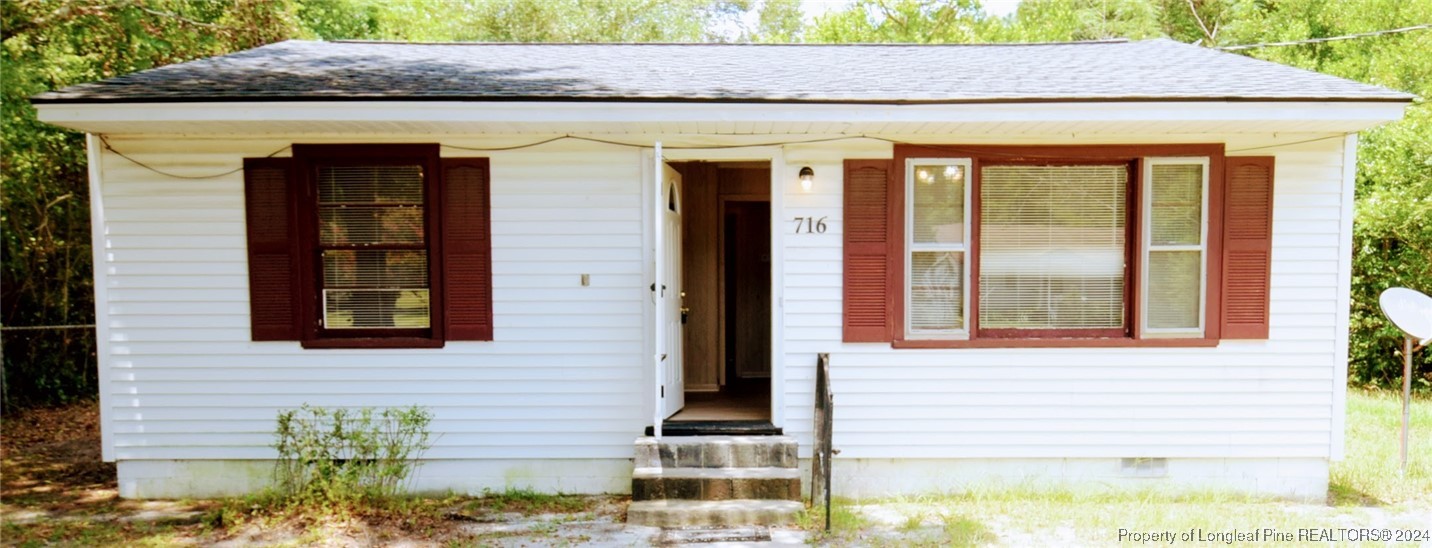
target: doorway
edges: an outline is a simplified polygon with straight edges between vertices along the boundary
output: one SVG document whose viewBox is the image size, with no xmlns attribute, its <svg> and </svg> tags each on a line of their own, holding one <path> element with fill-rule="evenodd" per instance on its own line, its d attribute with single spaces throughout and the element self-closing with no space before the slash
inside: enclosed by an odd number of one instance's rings
<svg viewBox="0 0 1432 548">
<path fill-rule="evenodd" d="M 771 416 L 771 246 L 770 164 L 766 162 L 684 162 L 672 164 L 683 179 L 682 252 L 682 277 L 684 320 L 683 354 L 685 385 L 685 406 L 666 423 L 728 423 L 769 424 Z"/>
</svg>

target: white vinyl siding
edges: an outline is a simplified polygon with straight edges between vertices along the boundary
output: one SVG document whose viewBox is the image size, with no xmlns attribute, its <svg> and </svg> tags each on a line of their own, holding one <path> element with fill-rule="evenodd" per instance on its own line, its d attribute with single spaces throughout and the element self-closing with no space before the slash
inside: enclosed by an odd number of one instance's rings
<svg viewBox="0 0 1432 548">
<path fill-rule="evenodd" d="M 1143 185 L 1142 276 L 1140 287 L 1143 315 L 1142 333 L 1149 337 L 1172 335 L 1199 336 L 1204 332 L 1206 314 L 1208 189 L 1209 161 L 1205 158 L 1147 158 L 1144 163 Z"/>
<path fill-rule="evenodd" d="M 564 144 L 489 154 L 443 149 L 443 156 L 471 155 L 491 157 L 495 341 L 450 341 L 441 349 L 301 349 L 298 342 L 250 342 L 242 173 L 207 180 L 180 180 L 158 175 L 106 151 L 102 158 L 102 184 L 106 218 L 101 243 L 108 296 L 99 320 L 109 324 L 108 353 L 99 361 L 110 379 L 103 388 L 116 459 L 272 459 L 272 432 L 277 411 L 307 403 L 323 406 L 426 406 L 434 410 L 435 447 L 424 456 L 433 459 L 630 459 L 633 440 L 649 422 L 643 411 L 643 305 L 644 301 L 640 151 L 598 145 Z M 191 176 L 231 171 L 245 157 L 265 156 L 293 142 L 356 142 L 355 138 L 172 139 L 108 137 L 113 147 L 158 169 Z M 484 147 L 485 142 L 448 137 L 443 144 Z M 382 137 L 372 141 L 432 141 L 432 136 Z M 581 275 L 590 274 L 590 287 L 582 287 Z"/>
<path fill-rule="evenodd" d="M 823 179 L 811 193 L 801 193 L 791 172 L 783 215 L 832 215 L 826 235 L 785 236 L 784 320 L 787 403 L 785 429 L 801 440 L 803 455 L 809 452 L 816 354 L 830 352 L 836 406 L 835 441 L 841 459 L 1154 457 L 1220 458 L 1328 458 L 1334 434 L 1335 392 L 1340 386 L 1337 341 L 1339 287 L 1349 282 L 1338 275 L 1343 165 L 1342 138 L 1241 153 L 1277 155 L 1269 341 L 1224 341 L 1214 348 L 1107 348 L 892 349 L 888 343 L 842 343 L 841 338 L 841 191 L 838 179 Z M 890 145 L 838 150 L 797 149 L 787 163 L 813 166 L 817 173 L 839 173 L 843 158 L 890 158 Z M 1159 143 L 1157 136 L 1109 137 L 1112 143 Z M 1241 138 L 1228 149 L 1268 145 L 1267 141 Z"/>
</svg>

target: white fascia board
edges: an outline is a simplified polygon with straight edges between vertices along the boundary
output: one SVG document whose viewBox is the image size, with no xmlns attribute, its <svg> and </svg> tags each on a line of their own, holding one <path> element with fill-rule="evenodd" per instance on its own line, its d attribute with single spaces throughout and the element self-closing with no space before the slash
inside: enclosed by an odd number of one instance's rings
<svg viewBox="0 0 1432 548">
<path fill-rule="evenodd" d="M 489 122 L 525 123 L 742 122 L 1006 122 L 1271 121 L 1328 121 L 1361 122 L 1369 127 L 1401 118 L 1405 102 L 1187 102 L 1027 103 L 918 105 L 584 102 L 266 102 L 108 104 L 36 104 L 41 122 L 82 129 L 87 123 L 220 122 L 408 122 L 456 123 Z"/>
</svg>

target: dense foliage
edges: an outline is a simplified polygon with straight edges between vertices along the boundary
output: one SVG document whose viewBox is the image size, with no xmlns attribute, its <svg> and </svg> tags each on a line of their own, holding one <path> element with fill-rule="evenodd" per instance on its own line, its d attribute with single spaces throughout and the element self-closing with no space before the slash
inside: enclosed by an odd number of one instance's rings
<svg viewBox="0 0 1432 548">
<path fill-rule="evenodd" d="M 1300 40 L 1398 28 L 1432 22 L 1432 0 L 1025 0 L 1009 17 L 991 17 L 977 0 L 851 0 L 845 8 L 803 21 L 800 0 L 445 0 L 230 0 L 7 0 L 0 3 L 0 75 L 4 154 L 2 162 L 3 293 L 0 297 L 0 318 L 6 326 L 81 325 L 93 322 L 85 152 L 82 135 L 38 123 L 26 98 L 43 91 L 295 37 L 325 39 L 540 41 L 633 41 L 880 42 L 959 43 L 1165 37 L 1212 46 Z M 1432 107 L 1420 101 L 1410 108 L 1404 121 L 1363 133 L 1358 174 L 1350 377 L 1356 384 L 1394 384 L 1400 375 L 1397 334 L 1377 312 L 1376 293 L 1395 284 L 1432 292 Z M 1432 31 L 1425 30 L 1337 41 L 1239 50 L 1245 54 L 1427 96 L 1432 89 Z M 63 401 L 95 393 L 94 332 L 84 328 L 4 332 L 3 404 L 10 406 Z M 1420 355 L 1421 388 L 1432 387 L 1432 350 Z"/>
</svg>

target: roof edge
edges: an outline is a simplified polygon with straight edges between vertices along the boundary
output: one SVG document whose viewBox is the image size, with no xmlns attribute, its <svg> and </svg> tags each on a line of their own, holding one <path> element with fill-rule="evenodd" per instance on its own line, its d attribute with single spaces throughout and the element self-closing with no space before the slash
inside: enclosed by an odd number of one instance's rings
<svg viewBox="0 0 1432 548">
<path fill-rule="evenodd" d="M 1168 40 L 1163 38 L 1144 40 L 1132 40 L 1125 38 L 1072 41 L 988 43 L 920 43 L 909 42 L 887 43 L 856 42 L 848 43 L 765 43 L 743 42 L 475 42 L 441 42 L 421 42 L 386 40 L 287 40 L 283 42 L 419 46 L 641 46 L 758 47 L 953 47 L 1004 47 L 1124 44 L 1135 42 Z"/>
<path fill-rule="evenodd" d="M 835 105 L 954 105 L 1096 103 L 1282 103 L 1305 102 L 1362 103 L 1413 103 L 1418 96 L 1393 91 L 1403 97 L 1258 97 L 1236 96 L 1146 97 L 1091 97 L 925 100 L 835 100 L 719 98 L 661 97 L 609 97 L 515 96 L 418 96 L 402 95 L 284 96 L 206 97 L 201 95 L 180 97 L 127 98 L 123 99 L 47 97 L 57 92 L 46 92 L 29 98 L 32 105 L 92 105 L 225 103 L 303 103 L 326 102 L 360 103 L 383 102 L 449 102 L 494 103 L 529 102 L 548 103 L 649 103 Z"/>
</svg>

